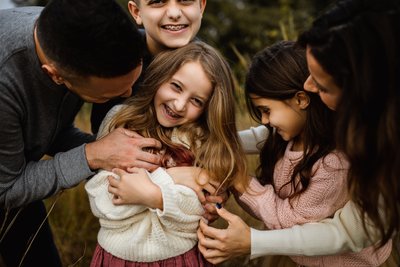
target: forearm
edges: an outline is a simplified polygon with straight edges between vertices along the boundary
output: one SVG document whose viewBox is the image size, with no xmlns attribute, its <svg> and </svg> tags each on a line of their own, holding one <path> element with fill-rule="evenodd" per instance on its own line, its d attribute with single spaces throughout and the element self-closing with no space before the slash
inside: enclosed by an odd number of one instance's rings
<svg viewBox="0 0 400 267">
<path fill-rule="evenodd" d="M 260 150 L 260 149 L 267 138 L 269 133 L 268 129 L 263 125 L 261 125 L 257 127 L 250 127 L 249 129 L 243 130 L 238 132 L 244 151 L 248 154 L 258 154 Z"/>
<path fill-rule="evenodd" d="M 85 189 L 88 195 L 90 205 L 93 215 L 101 219 L 120 220 L 126 219 L 144 211 L 147 207 L 137 204 L 114 205 L 112 201 L 114 196 L 108 190 L 109 186 L 108 177 L 111 176 L 115 179 L 121 179 L 117 175 L 112 172 L 102 170 L 92 177 L 85 185 Z"/>
<path fill-rule="evenodd" d="M 96 137 L 92 135 L 81 131 L 72 124 L 70 127 L 66 128 L 59 133 L 56 139 L 52 142 L 52 146 L 49 149 L 47 153 L 49 155 L 54 156 L 56 153 L 69 150 L 79 146 L 85 143 L 89 143 L 94 141 Z"/>
<path fill-rule="evenodd" d="M 164 169 L 160 168 L 151 174 L 152 179 L 159 187 L 161 191 L 163 204 L 163 209 L 158 209 L 158 215 L 163 223 L 167 222 L 170 225 L 175 225 L 177 228 L 182 227 L 186 228 L 192 226 L 194 232 L 197 228 L 199 219 L 204 212 L 202 206 L 195 193 L 188 187 L 180 185 L 176 185 L 172 179 Z"/>
<path fill-rule="evenodd" d="M 333 219 L 326 219 L 317 223 L 309 223 L 302 225 L 297 225 L 287 229 L 267 231 L 259 231 L 252 228 L 251 235 L 251 257 L 254 258 L 266 255 L 304 255 L 311 256 L 336 254 L 346 252 L 357 252 L 370 245 L 379 241 L 379 236 L 372 232 L 373 240 L 369 240 L 363 229 L 362 222 L 356 207 L 349 201 L 345 207 L 337 211 Z"/>
<path fill-rule="evenodd" d="M 83 180 L 94 174 L 89 168 L 85 159 L 84 146 L 83 145 L 66 152 L 56 154 L 53 159 L 28 162 L 24 168 L 18 172 L 11 173 L 8 169 L 1 169 L 1 185 L 2 191 L 0 200 L 3 207 L 18 207 L 36 200 L 45 198 L 57 192 L 62 189 L 70 188 L 76 185 Z M 20 169 L 19 167 L 13 169 Z"/>
</svg>

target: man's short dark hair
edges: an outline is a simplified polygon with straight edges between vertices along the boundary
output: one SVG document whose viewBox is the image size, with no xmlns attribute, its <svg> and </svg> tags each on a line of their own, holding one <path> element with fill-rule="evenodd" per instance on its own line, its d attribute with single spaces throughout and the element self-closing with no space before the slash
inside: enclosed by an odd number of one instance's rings
<svg viewBox="0 0 400 267">
<path fill-rule="evenodd" d="M 42 11 L 37 22 L 37 36 L 45 55 L 64 71 L 79 76 L 94 76 L 106 78 L 118 76 L 126 74 L 140 64 L 144 49 L 144 43 L 143 39 L 128 13 L 114 0 L 51 0 Z"/>
</svg>

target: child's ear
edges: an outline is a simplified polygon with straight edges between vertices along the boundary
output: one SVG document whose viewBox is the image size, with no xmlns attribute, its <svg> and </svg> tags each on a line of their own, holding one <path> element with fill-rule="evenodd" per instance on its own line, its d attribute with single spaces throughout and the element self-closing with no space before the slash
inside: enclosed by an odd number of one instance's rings
<svg viewBox="0 0 400 267">
<path fill-rule="evenodd" d="M 298 91 L 295 96 L 296 102 L 298 105 L 300 109 L 306 109 L 310 103 L 310 99 L 308 94 L 304 91 Z"/>
<path fill-rule="evenodd" d="M 131 14 L 135 21 L 138 25 L 142 25 L 142 20 L 140 14 L 140 9 L 138 5 L 135 1 L 129 1 L 128 4 L 128 9 L 130 13 Z"/>
<path fill-rule="evenodd" d="M 202 13 L 203 15 L 206 6 L 207 0 L 200 0 L 201 15 Z"/>
</svg>

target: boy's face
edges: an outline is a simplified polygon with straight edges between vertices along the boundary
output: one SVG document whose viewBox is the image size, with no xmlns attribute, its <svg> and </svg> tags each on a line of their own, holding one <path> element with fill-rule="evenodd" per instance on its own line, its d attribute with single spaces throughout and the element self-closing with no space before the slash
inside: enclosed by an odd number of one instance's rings
<svg viewBox="0 0 400 267">
<path fill-rule="evenodd" d="M 137 0 L 135 1 L 129 1 L 128 6 L 130 12 L 138 25 L 143 25 L 146 32 L 146 39 L 147 45 L 151 53 L 154 55 L 168 48 L 179 48 L 189 43 L 196 35 L 200 28 L 202 17 L 206 4 L 206 0 Z"/>
</svg>

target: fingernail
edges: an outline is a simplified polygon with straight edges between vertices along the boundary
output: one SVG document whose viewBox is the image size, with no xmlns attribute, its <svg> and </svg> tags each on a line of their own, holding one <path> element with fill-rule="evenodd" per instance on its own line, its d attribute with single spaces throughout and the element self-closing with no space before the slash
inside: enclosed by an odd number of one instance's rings
<svg viewBox="0 0 400 267">
<path fill-rule="evenodd" d="M 222 207 L 222 204 L 218 203 L 216 203 L 216 207 L 219 209 L 223 208 Z"/>
</svg>

